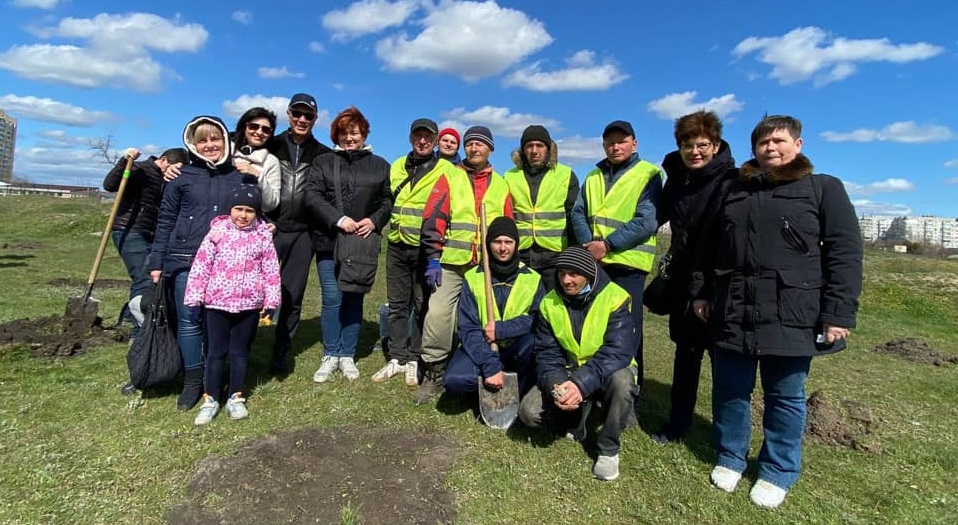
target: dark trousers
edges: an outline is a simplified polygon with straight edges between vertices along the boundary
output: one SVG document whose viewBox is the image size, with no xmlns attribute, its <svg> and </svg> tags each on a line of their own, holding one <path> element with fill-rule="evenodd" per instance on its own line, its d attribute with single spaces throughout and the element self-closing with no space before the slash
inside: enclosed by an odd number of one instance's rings
<svg viewBox="0 0 958 525">
<path fill-rule="evenodd" d="M 387 284 L 387 301 L 389 305 L 389 324 L 388 359 L 397 359 L 400 364 L 418 360 L 422 347 L 422 329 L 425 316 L 428 294 L 425 287 L 424 276 L 426 262 L 420 247 L 390 242 L 387 248 L 386 268 Z"/>
<path fill-rule="evenodd" d="M 669 420 L 665 433 L 671 438 L 679 438 L 685 435 L 691 426 L 697 399 L 697 394 L 703 357 L 705 350 L 705 346 L 685 343 L 677 343 L 676 348 L 673 369 L 673 377 L 670 392 L 670 405 Z"/>
<path fill-rule="evenodd" d="M 635 360 L 637 364 L 639 385 L 643 385 L 644 375 L 643 346 L 643 294 L 647 273 L 643 271 L 618 265 L 610 265 L 602 267 L 609 276 L 611 281 L 623 288 L 629 293 L 632 299 L 632 307 L 631 311 L 633 323 L 635 328 Z"/>
<path fill-rule="evenodd" d="M 500 348 L 499 357 L 503 366 L 503 371 L 517 373 L 520 395 L 524 394 L 534 386 L 536 380 L 533 355 L 534 338 L 532 334 L 528 334 L 514 340 L 508 347 Z M 467 353 L 462 351 L 455 351 L 448 363 L 443 380 L 446 390 L 456 395 L 476 395 L 478 388 L 478 381 L 481 374 L 479 366 L 471 360 Z"/>
<path fill-rule="evenodd" d="M 204 381 L 205 392 L 218 400 L 222 385 L 223 372 L 227 356 L 229 359 L 229 374 L 228 395 L 245 391 L 245 379 L 251 347 L 258 327 L 259 313 L 256 309 L 234 313 L 209 308 L 205 308 L 208 346 Z"/>
<path fill-rule="evenodd" d="M 275 329 L 274 359 L 284 359 L 290 349 L 301 318 L 302 305 L 313 258 L 312 242 L 310 232 L 306 231 L 288 232 L 278 231 L 274 237 L 274 242 L 280 262 L 282 301 Z"/>
</svg>

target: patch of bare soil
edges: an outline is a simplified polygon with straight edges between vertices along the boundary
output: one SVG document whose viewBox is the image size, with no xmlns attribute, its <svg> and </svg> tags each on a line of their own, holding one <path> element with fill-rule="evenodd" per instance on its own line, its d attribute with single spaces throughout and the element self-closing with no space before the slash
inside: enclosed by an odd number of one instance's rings
<svg viewBox="0 0 958 525">
<path fill-rule="evenodd" d="M 0 249 L 26 250 L 30 250 L 47 248 L 47 245 L 41 242 L 35 241 L 20 241 L 22 242 L 4 243 L 0 244 Z"/>
<path fill-rule="evenodd" d="M 869 407 L 862 403 L 852 400 L 835 400 L 823 390 L 812 392 L 807 401 L 807 413 L 805 437 L 811 441 L 828 446 L 839 446 L 870 453 L 880 453 L 883 449 L 880 443 L 875 439 L 874 432 L 877 421 Z M 751 402 L 752 420 L 753 426 L 762 427 L 762 415 L 764 411 L 764 403 L 761 396 L 755 395 Z"/>
<path fill-rule="evenodd" d="M 358 427 L 344 427 L 332 429 L 310 428 L 276 434 L 248 443 L 230 457 L 211 456 L 202 461 L 189 485 L 189 500 L 174 506 L 166 516 L 172 525 L 203 523 L 258 524 L 339 524 L 344 507 L 356 513 L 356 522 L 366 525 L 385 524 L 452 524 L 455 519 L 454 494 L 443 488 L 445 474 L 454 457 L 456 448 L 447 437 L 419 430 L 400 432 Z"/>
<path fill-rule="evenodd" d="M 48 281 L 49 286 L 64 287 L 80 289 L 85 289 L 87 285 L 87 281 L 77 279 L 58 278 Z M 94 284 L 96 289 L 113 288 L 129 288 L 130 284 L 130 280 L 112 279 L 97 279 Z"/>
<path fill-rule="evenodd" d="M 129 335 L 125 330 L 103 328 L 102 318 L 97 317 L 91 326 L 88 320 L 72 319 L 54 315 L 31 320 L 27 318 L 14 320 L 0 325 L 0 348 L 12 345 L 27 345 L 34 356 L 41 357 L 63 357 L 76 355 L 92 348 L 128 341 Z"/>
<path fill-rule="evenodd" d="M 904 338 L 894 340 L 875 346 L 872 351 L 878 353 L 896 355 L 909 361 L 937 366 L 942 366 L 948 363 L 958 363 L 958 356 L 953 355 L 949 356 L 943 354 L 928 345 L 927 342 L 919 338 Z"/>
</svg>

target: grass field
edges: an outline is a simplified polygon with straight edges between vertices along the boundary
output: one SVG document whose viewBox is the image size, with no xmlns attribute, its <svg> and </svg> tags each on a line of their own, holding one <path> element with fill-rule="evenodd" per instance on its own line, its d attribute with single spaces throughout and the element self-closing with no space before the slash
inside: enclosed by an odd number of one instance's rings
<svg viewBox="0 0 958 525">
<path fill-rule="evenodd" d="M 710 374 L 704 366 L 695 426 L 684 445 L 657 446 L 647 436 L 665 421 L 672 354 L 664 318 L 646 316 L 646 385 L 639 410 L 640 426 L 624 433 L 620 480 L 608 484 L 590 478 L 591 459 L 580 445 L 563 440 L 544 447 L 535 434 L 520 429 L 504 434 L 476 424 L 471 409 L 453 404 L 445 410 L 411 404 L 411 391 L 396 380 L 375 386 L 367 378 L 384 363 L 380 353 L 360 358 L 361 379 L 351 384 L 341 379 L 319 387 L 310 378 L 320 359 L 319 294 L 315 272 L 310 279 L 294 373 L 281 382 L 264 375 L 271 333 L 262 333 L 254 349 L 251 373 L 250 419 L 236 423 L 221 417 L 203 429 L 191 425 L 194 414 L 175 411 L 175 394 L 148 398 L 136 408 L 116 391 L 125 378 L 125 344 L 99 348 L 71 358 L 32 358 L 27 347 L 0 348 L 0 523 L 164 523 L 167 511 L 187 496 L 187 485 L 201 460 L 213 454 L 230 456 L 240 445 L 275 432 L 312 427 L 335 429 L 359 424 L 391 431 L 443 435 L 459 450 L 443 486 L 455 494 L 456 524 L 512 523 L 729 523 L 958 524 L 958 370 L 954 365 L 935 367 L 869 351 L 873 346 L 899 337 L 920 337 L 946 355 L 958 355 L 958 262 L 869 252 L 858 328 L 851 337 L 848 351 L 813 361 L 808 391 L 824 390 L 834 398 L 858 401 L 871 409 L 877 423 L 870 440 L 880 445 L 880 453 L 806 443 L 803 476 L 779 511 L 761 511 L 748 502 L 746 482 L 731 496 L 711 488 L 707 478 L 714 459 L 710 447 Z M 35 197 L 0 197 L 0 322 L 62 313 L 68 296 L 80 294 L 81 287 L 48 284 L 57 278 L 85 282 L 108 210 L 106 204 Z M 367 349 L 375 336 L 376 309 L 385 296 L 383 274 L 367 300 L 362 347 Z M 127 291 L 116 287 L 95 290 L 104 318 L 115 319 Z M 111 244 L 99 277 L 124 280 L 125 272 Z M 363 523 L 363 510 L 342 501 L 343 522 Z"/>
</svg>

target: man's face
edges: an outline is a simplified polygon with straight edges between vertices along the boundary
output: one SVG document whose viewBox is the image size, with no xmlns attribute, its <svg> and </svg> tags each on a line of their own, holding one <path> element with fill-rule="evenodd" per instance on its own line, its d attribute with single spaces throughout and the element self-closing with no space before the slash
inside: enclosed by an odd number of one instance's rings
<svg viewBox="0 0 958 525">
<path fill-rule="evenodd" d="M 511 260 L 515 252 L 516 246 L 515 240 L 505 235 L 500 235 L 490 241 L 490 248 L 493 256 L 497 261 L 505 263 Z"/>
<path fill-rule="evenodd" d="M 492 149 L 485 143 L 479 140 L 471 140 L 465 143 L 464 150 L 469 163 L 479 168 L 483 168 L 487 165 Z"/>
<path fill-rule="evenodd" d="M 418 157 L 426 157 L 432 155 L 436 142 L 436 135 L 424 128 L 418 128 L 411 133 L 409 138 L 413 153 Z"/>
<path fill-rule="evenodd" d="M 614 165 L 620 164 L 628 160 L 637 151 L 637 143 L 635 138 L 618 129 L 615 129 L 608 132 L 603 138 L 603 145 L 608 161 Z"/>
<path fill-rule="evenodd" d="M 310 134 L 317 117 L 317 114 L 308 105 L 302 104 L 298 104 L 287 110 L 287 115 L 289 119 L 291 134 L 295 137 L 305 137 Z"/>
<path fill-rule="evenodd" d="M 161 173 L 164 173 L 170 164 L 169 159 L 165 156 L 160 156 L 155 162 Z"/>
<path fill-rule="evenodd" d="M 549 154 L 548 146 L 544 142 L 537 140 L 529 140 L 523 147 L 523 152 L 528 162 L 532 167 L 541 168 L 547 163 Z"/>
<path fill-rule="evenodd" d="M 801 151 L 803 142 L 801 138 L 793 138 L 786 129 L 778 129 L 756 141 L 753 151 L 756 160 L 762 170 L 767 171 L 787 164 L 794 160 Z"/>
<path fill-rule="evenodd" d="M 439 153 L 446 156 L 453 156 L 458 152 L 459 142 L 452 134 L 448 133 L 439 138 Z"/>
<path fill-rule="evenodd" d="M 582 291 L 588 282 L 587 278 L 571 270 L 559 269 L 557 273 L 560 286 L 562 286 L 564 293 L 568 296 L 575 296 Z"/>
</svg>

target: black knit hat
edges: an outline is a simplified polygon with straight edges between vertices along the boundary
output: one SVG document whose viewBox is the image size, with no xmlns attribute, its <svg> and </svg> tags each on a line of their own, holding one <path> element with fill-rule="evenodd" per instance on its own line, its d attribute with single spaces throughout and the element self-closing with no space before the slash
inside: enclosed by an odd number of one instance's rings
<svg viewBox="0 0 958 525">
<path fill-rule="evenodd" d="M 551 148 L 552 139 L 547 129 L 540 125 L 531 125 L 526 128 L 522 134 L 520 141 L 520 148 L 524 148 L 527 142 L 535 140 L 542 142 L 546 145 L 547 148 Z"/>
<path fill-rule="evenodd" d="M 465 134 L 463 136 L 463 145 L 467 144 L 470 140 L 478 140 L 486 144 L 492 150 L 494 150 L 494 144 L 492 132 L 490 131 L 488 127 L 482 126 L 473 126 L 466 130 Z"/>
<path fill-rule="evenodd" d="M 595 283 L 597 271 L 597 263 L 589 251 L 580 246 L 570 246 L 559 254 L 556 265 L 557 270 L 565 270 L 572 271 L 587 278 L 591 284 Z"/>
<path fill-rule="evenodd" d="M 261 206 L 261 191 L 256 185 L 248 184 L 241 184 L 233 190 L 230 199 L 230 208 L 238 206 L 248 206 L 254 208 L 259 214 Z"/>
<path fill-rule="evenodd" d="M 504 235 L 511 238 L 517 242 L 519 241 L 517 225 L 510 217 L 501 216 L 496 218 L 488 225 L 487 232 L 487 241 L 490 242 L 496 238 Z"/>
</svg>

